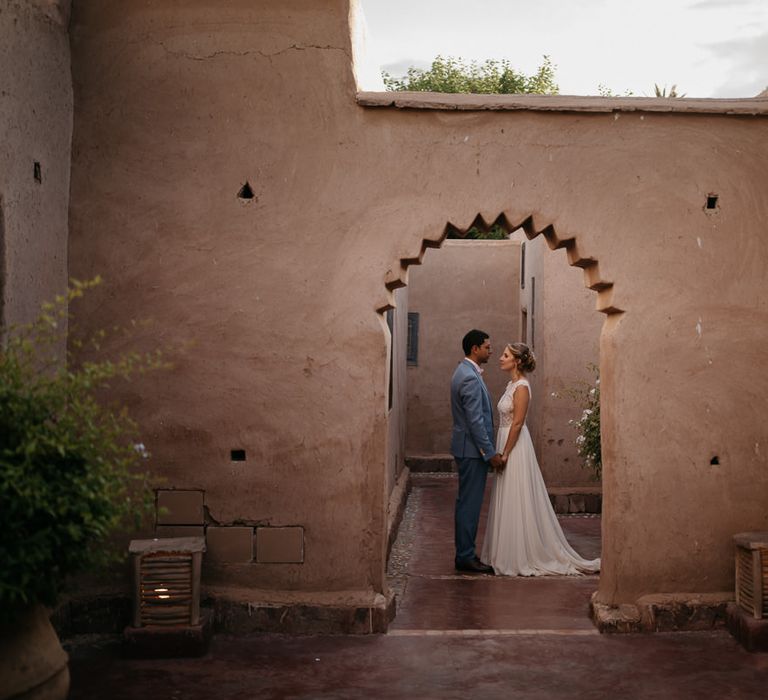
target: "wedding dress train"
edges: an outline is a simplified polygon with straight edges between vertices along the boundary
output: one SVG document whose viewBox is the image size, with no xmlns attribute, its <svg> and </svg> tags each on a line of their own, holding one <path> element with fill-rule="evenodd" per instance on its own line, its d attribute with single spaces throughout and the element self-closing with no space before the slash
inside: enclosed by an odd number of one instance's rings
<svg viewBox="0 0 768 700">
<path fill-rule="evenodd" d="M 496 475 L 492 488 L 487 526 L 481 557 L 482 561 L 491 565 L 497 574 L 514 576 L 573 575 L 598 572 L 600 568 L 600 559 L 585 560 L 574 551 L 566 539 L 552 507 L 538 463 L 528 429 L 524 424 L 504 470 Z M 530 393 L 530 385 L 526 379 L 509 383 L 498 404 L 500 419 L 496 445 L 498 453 L 503 451 L 512 422 L 513 393 L 524 385 Z"/>
</svg>

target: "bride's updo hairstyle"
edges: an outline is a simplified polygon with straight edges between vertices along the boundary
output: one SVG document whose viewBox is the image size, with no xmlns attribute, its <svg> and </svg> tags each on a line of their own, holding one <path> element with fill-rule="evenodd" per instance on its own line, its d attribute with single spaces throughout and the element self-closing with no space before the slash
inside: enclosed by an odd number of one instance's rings
<svg viewBox="0 0 768 700">
<path fill-rule="evenodd" d="M 527 345 L 523 343 L 512 343 L 507 345 L 507 348 L 516 359 L 519 360 L 519 367 L 521 371 L 528 373 L 534 371 L 536 364 L 535 356 Z"/>
</svg>

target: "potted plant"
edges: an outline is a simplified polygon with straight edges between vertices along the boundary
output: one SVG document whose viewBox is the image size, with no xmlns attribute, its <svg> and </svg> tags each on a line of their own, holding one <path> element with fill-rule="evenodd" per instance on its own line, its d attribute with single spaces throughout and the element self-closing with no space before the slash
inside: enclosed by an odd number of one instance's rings
<svg viewBox="0 0 768 700">
<path fill-rule="evenodd" d="M 46 607 L 53 606 L 68 577 L 109 561 L 106 538 L 129 518 L 140 516 L 151 503 L 151 492 L 138 466 L 147 452 L 135 441 L 136 427 L 124 411 L 104 404 L 97 394 L 108 382 L 164 366 L 161 354 L 125 354 L 113 359 L 77 361 L 68 353 L 66 333 L 70 304 L 101 281 L 97 278 L 87 282 L 74 281 L 66 293 L 43 305 L 39 318 L 25 326 L 7 330 L 0 352 L 0 619 L 0 700 L 48 683 L 51 697 L 65 697 L 68 686 L 67 659 L 49 622 Z M 86 343 L 69 340 L 70 347 L 85 355 L 99 350 L 106 333 L 100 332 Z"/>
</svg>

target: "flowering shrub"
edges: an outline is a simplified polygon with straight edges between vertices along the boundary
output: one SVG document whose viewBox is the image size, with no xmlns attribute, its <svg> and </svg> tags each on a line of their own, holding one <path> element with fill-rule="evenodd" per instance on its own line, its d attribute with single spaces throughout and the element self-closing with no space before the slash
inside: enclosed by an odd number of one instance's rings
<svg viewBox="0 0 768 700">
<path fill-rule="evenodd" d="M 600 480 L 602 475 L 600 416 L 600 381 L 597 367 L 591 364 L 590 368 L 597 374 L 593 385 L 587 385 L 581 388 L 571 390 L 567 392 L 580 403 L 583 408 L 580 419 L 568 421 L 577 431 L 576 444 L 580 455 L 584 460 L 584 466 L 592 471 L 595 480 Z"/>
</svg>

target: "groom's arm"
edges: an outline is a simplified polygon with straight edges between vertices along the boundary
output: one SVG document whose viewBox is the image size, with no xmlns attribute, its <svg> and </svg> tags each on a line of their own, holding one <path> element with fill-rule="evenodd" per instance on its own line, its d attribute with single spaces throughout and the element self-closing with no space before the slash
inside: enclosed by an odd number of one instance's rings
<svg viewBox="0 0 768 700">
<path fill-rule="evenodd" d="M 467 422 L 467 428 L 474 443 L 480 451 L 484 461 L 490 462 L 496 454 L 496 448 L 489 438 L 486 429 L 483 412 L 483 397 L 482 388 L 478 382 L 482 381 L 476 377 L 469 375 L 459 385 L 459 396 Z"/>
</svg>

